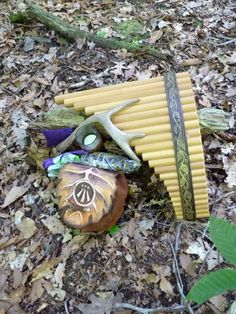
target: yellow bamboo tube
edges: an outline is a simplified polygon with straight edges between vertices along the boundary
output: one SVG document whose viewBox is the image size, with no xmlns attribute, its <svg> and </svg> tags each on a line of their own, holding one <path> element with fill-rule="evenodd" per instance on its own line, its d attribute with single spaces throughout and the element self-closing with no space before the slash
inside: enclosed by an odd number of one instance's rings
<svg viewBox="0 0 236 314">
<path fill-rule="evenodd" d="M 67 107 L 70 107 L 74 105 L 75 110 L 79 110 L 80 111 L 84 109 L 84 107 L 93 106 L 97 105 L 98 106 L 103 103 L 111 102 L 110 101 L 112 98 L 113 102 L 120 102 L 124 101 L 124 99 L 128 100 L 131 99 L 144 97 L 146 96 L 159 94 L 163 101 L 166 97 L 164 89 L 158 91 L 156 87 L 152 88 L 144 87 L 137 87 L 132 91 L 128 90 L 124 92 L 116 92 L 112 91 L 103 95 L 98 95 L 95 97 L 93 96 L 89 97 L 85 96 L 75 98 L 71 98 L 64 101 L 64 105 Z M 180 93 L 181 97 L 193 96 L 193 91 L 189 84 L 187 85 L 182 87 L 183 89 Z"/>
<path fill-rule="evenodd" d="M 178 207 L 179 206 L 180 207 L 181 206 L 181 202 L 172 202 L 174 208 Z"/>
<path fill-rule="evenodd" d="M 142 97 L 141 96 L 139 101 L 123 109 L 116 114 L 117 115 L 122 115 L 128 113 L 143 112 L 147 110 L 162 108 L 166 108 L 167 107 L 167 103 L 166 96 L 165 94 L 161 95 L 156 95 L 150 96 Z M 110 103 L 105 103 L 101 104 L 98 106 L 93 106 L 85 107 L 85 111 L 86 115 L 90 115 L 95 113 L 96 112 L 102 112 L 107 111 L 113 108 L 117 105 L 117 102 L 108 102 Z M 182 103 L 183 107 L 193 104 L 194 107 L 196 107 L 195 102 L 193 95 L 190 96 L 182 97 Z"/>
<path fill-rule="evenodd" d="M 159 160 L 151 160 L 148 162 L 150 167 L 156 167 L 155 172 L 156 170 L 158 174 L 167 173 L 174 171 L 176 171 L 175 159 L 174 161 L 173 159 L 174 163 L 169 165 L 165 165 L 163 166 L 159 164 Z M 202 169 L 204 165 L 205 164 L 201 161 L 196 161 L 198 162 L 192 162 L 191 165 L 191 169 L 193 170 L 198 169 Z"/>
<path fill-rule="evenodd" d="M 194 199 L 197 200 L 208 200 L 208 196 L 206 192 L 205 193 L 197 194 L 194 195 Z M 179 195 L 177 196 L 173 195 L 175 196 L 172 196 L 173 192 L 170 196 L 171 198 L 171 200 L 177 200 L 177 201 L 181 199 L 180 194 L 178 193 Z"/>
<path fill-rule="evenodd" d="M 148 119 L 133 120 L 128 122 L 124 122 L 116 123 L 116 126 L 121 129 L 127 130 L 131 130 L 135 128 L 139 128 L 144 127 L 148 125 L 151 126 L 156 125 L 160 125 L 169 124 L 169 117 L 167 114 L 166 116 L 160 117 L 146 118 Z M 191 125 L 194 127 L 199 127 L 199 123 L 197 119 L 195 119 L 195 115 L 194 113 L 190 112 L 191 113 L 186 113 L 186 119 L 193 119 L 195 120 L 187 120 L 185 123 L 185 125 Z M 114 118 L 112 118 L 112 121 L 114 121 Z"/>
<path fill-rule="evenodd" d="M 156 117 L 154 116 L 160 117 L 167 116 L 168 114 L 168 108 L 159 108 L 161 109 L 157 109 L 147 110 L 143 112 L 132 113 L 128 114 L 120 115 L 119 116 L 115 115 L 113 117 L 113 123 L 126 122 L 132 121 L 149 118 Z M 190 108 L 186 106 L 187 110 L 186 110 L 184 111 L 188 114 L 187 119 L 196 118 L 196 115 L 195 110 L 194 112 L 191 104 L 191 110 L 188 110 Z"/>
<path fill-rule="evenodd" d="M 145 153 L 144 154 L 143 152 L 142 157 L 144 161 L 151 160 L 155 160 L 165 158 L 173 157 L 175 156 L 174 151 L 173 149 L 170 149 L 166 150 L 153 151 Z M 201 160 L 202 156 L 202 154 L 199 154 L 200 147 L 198 146 L 192 146 L 188 148 L 189 152 L 191 155 L 190 160 L 195 161 Z"/>
<path fill-rule="evenodd" d="M 209 205 L 207 204 L 205 205 L 199 205 L 197 208 L 197 213 L 201 214 L 202 213 L 203 214 L 208 212 L 208 216 L 209 214 Z"/>
<path fill-rule="evenodd" d="M 59 95 L 55 97 L 55 102 L 58 104 L 62 104 L 65 99 L 72 98 L 82 95 L 84 96 L 89 95 L 96 95 L 99 93 L 104 93 L 111 90 L 122 90 L 134 86 L 138 86 L 149 85 L 151 81 L 152 82 L 162 82 L 163 80 L 163 76 L 158 76 L 160 77 L 155 77 L 150 79 L 146 79 L 137 81 L 128 82 L 115 85 L 105 86 L 105 87 L 90 89 L 88 90 L 71 93 L 67 93 Z M 177 79 L 187 77 L 189 80 L 189 76 L 188 72 L 177 73 Z"/>
<path fill-rule="evenodd" d="M 149 152 L 157 152 L 165 151 L 167 149 L 171 149 L 173 150 L 173 142 L 170 140 L 165 140 L 167 141 L 156 143 L 154 145 L 154 143 L 143 145 L 137 146 L 135 144 L 135 150 L 137 154 Z"/>
<path fill-rule="evenodd" d="M 133 146 L 135 145 L 136 146 L 148 144 L 165 141 L 169 139 L 172 139 L 172 135 L 171 132 L 168 132 L 166 131 L 162 133 L 161 134 L 157 133 L 144 136 L 146 137 L 134 139 L 130 141 L 130 145 Z M 188 132 L 188 139 L 192 140 L 197 142 L 197 138 L 199 143 L 200 144 L 202 145 L 201 140 L 201 138 L 199 138 L 199 130 L 197 129 L 189 129 Z"/>
<path fill-rule="evenodd" d="M 205 193 L 197 194 L 196 192 L 194 196 L 195 200 L 205 199 L 208 200 L 208 196 L 206 192 Z"/>
<path fill-rule="evenodd" d="M 174 202 L 180 202 L 181 200 L 181 198 L 179 197 L 171 197 L 171 201 Z"/>
<path fill-rule="evenodd" d="M 165 185 L 169 187 L 170 186 L 175 185 L 177 184 L 178 186 L 178 180 L 177 178 L 175 179 L 166 179 L 164 180 L 165 184 Z M 206 179 L 205 176 L 201 176 L 203 177 L 194 177 L 192 178 L 193 182 L 193 184 L 204 183 Z"/>
<path fill-rule="evenodd" d="M 195 183 L 197 184 L 193 184 L 193 188 L 195 193 L 197 193 L 197 189 L 198 190 L 204 189 L 202 190 L 205 191 L 204 185 L 201 183 Z M 178 186 L 169 186 L 171 187 L 167 187 L 168 192 L 176 192 L 180 189 L 179 188 Z"/>
<path fill-rule="evenodd" d="M 206 182 L 202 182 L 198 183 L 193 182 L 193 187 L 194 189 L 197 188 L 195 189 L 200 188 L 204 188 L 202 187 L 206 186 Z"/>
<path fill-rule="evenodd" d="M 165 132 L 164 134 L 160 135 L 156 134 L 152 135 L 148 135 L 142 138 L 135 139 L 130 142 L 131 146 L 132 146 L 141 147 L 141 145 L 144 149 L 146 145 L 151 145 L 160 142 L 170 141 L 171 140 L 172 142 L 172 134 L 169 132 Z"/>
<path fill-rule="evenodd" d="M 112 99 L 113 101 L 117 101 L 121 97 L 116 97 L 121 95 L 125 96 L 121 99 L 129 98 L 132 97 L 132 98 L 136 98 L 155 95 L 156 94 L 164 94 L 165 90 L 164 81 L 160 82 L 150 82 L 150 84 L 143 86 L 133 86 L 129 88 L 120 90 L 115 90 L 115 89 L 108 91 L 105 93 L 100 93 L 96 94 L 97 104 L 101 104 L 107 102 L 108 102 Z M 68 105 L 80 103 L 84 101 L 86 98 L 89 103 L 94 99 L 94 95 L 84 95 L 86 96 L 79 95 L 79 96 L 67 99 L 64 100 L 64 105 Z M 184 89 L 186 90 L 191 88 L 191 82 L 189 82 L 188 78 L 181 78 L 180 85 L 179 83 L 180 90 Z"/>
<path fill-rule="evenodd" d="M 173 145 L 172 138 L 171 134 L 166 133 L 168 134 L 163 134 L 164 139 L 162 139 L 162 141 L 154 143 L 147 144 L 141 145 L 135 145 L 135 150 L 137 154 L 141 153 L 152 152 L 154 151 L 159 152 L 159 151 L 168 149 L 168 148 L 173 150 Z M 197 137 L 188 140 L 188 145 L 192 147 L 192 146 L 199 145 L 199 138 Z M 164 144 L 163 142 L 164 140 Z"/>
<path fill-rule="evenodd" d="M 203 199 L 199 200 L 201 199 L 196 199 L 195 202 L 196 206 L 201 205 L 207 205 L 208 204 L 208 200 L 207 199 Z"/>
</svg>

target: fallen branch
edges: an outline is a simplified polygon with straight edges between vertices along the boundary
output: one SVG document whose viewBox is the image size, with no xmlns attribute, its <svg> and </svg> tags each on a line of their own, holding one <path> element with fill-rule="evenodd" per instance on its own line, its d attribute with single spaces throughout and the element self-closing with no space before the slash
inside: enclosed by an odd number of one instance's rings
<svg viewBox="0 0 236 314">
<path fill-rule="evenodd" d="M 75 41 L 79 38 L 81 38 L 94 43 L 98 46 L 104 48 L 108 48 L 116 50 L 119 49 L 126 49 L 127 51 L 142 54 L 148 54 L 153 56 L 161 60 L 166 60 L 167 56 L 155 48 L 149 46 L 145 46 L 115 39 L 109 38 L 104 38 L 82 30 L 80 28 L 73 26 L 54 15 L 46 11 L 39 6 L 34 4 L 28 3 L 27 10 L 28 15 L 35 20 L 39 21 L 46 26 L 52 29 L 67 39 Z"/>
<path fill-rule="evenodd" d="M 114 307 L 114 308 L 119 309 L 129 309 L 137 312 L 142 314 L 159 313 L 170 313 L 179 312 L 183 311 L 186 307 L 184 305 L 180 305 L 167 307 L 162 307 L 162 306 L 154 308 L 143 308 L 133 305 L 125 303 L 116 303 Z"/>
</svg>

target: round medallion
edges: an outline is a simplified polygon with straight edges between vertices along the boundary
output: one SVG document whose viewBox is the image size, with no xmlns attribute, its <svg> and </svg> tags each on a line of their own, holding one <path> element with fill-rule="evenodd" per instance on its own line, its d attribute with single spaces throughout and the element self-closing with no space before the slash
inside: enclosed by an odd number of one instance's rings
<svg viewBox="0 0 236 314">
<path fill-rule="evenodd" d="M 76 203 L 77 204 L 80 206 L 85 207 L 90 205 L 94 201 L 95 197 L 95 191 L 91 184 L 88 181 L 84 180 L 83 181 L 79 181 L 74 188 L 73 192 L 73 196 Z"/>
</svg>

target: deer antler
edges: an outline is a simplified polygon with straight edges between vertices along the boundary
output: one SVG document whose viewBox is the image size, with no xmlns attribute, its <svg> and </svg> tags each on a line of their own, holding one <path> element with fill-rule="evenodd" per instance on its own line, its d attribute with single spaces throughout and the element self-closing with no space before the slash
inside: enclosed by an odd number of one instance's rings
<svg viewBox="0 0 236 314">
<path fill-rule="evenodd" d="M 144 137 L 145 135 L 144 133 L 138 132 L 126 133 L 117 128 L 111 121 L 111 116 L 125 107 L 140 100 L 138 99 L 131 99 L 119 104 L 113 108 L 109 111 L 101 113 L 96 114 L 88 118 L 84 121 L 74 130 L 72 134 L 55 148 L 56 153 L 61 153 L 65 151 L 73 142 L 75 140 L 77 131 L 82 127 L 89 124 L 98 123 L 103 126 L 106 131 L 111 137 L 129 157 L 134 160 L 140 161 L 133 151 L 130 147 L 129 143 L 130 139 Z"/>
</svg>

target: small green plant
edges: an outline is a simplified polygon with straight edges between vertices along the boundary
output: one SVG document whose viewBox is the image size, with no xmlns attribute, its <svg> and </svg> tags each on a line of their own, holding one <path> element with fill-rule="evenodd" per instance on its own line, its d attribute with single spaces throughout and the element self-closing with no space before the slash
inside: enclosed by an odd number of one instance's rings
<svg viewBox="0 0 236 314">
<path fill-rule="evenodd" d="M 122 23 L 117 24 L 115 28 L 118 33 L 122 34 L 125 38 L 126 41 L 130 41 L 132 43 L 136 43 L 143 38 L 143 35 L 141 35 L 142 32 L 144 27 L 142 23 L 141 23 L 137 20 L 129 20 L 125 21 L 120 22 Z"/>
<path fill-rule="evenodd" d="M 231 290 L 236 290 L 236 269 L 222 269 L 217 271 L 216 271 L 209 274 L 200 279 L 192 288 L 187 295 L 187 299 L 195 302 L 201 304 L 208 300 L 212 297 L 219 295 Z M 215 246 L 218 250 L 220 254 L 224 257 L 226 261 L 236 266 L 236 225 L 230 223 L 223 219 L 221 219 L 214 217 L 210 218 L 209 228 L 211 237 Z"/>
<path fill-rule="evenodd" d="M 120 231 L 120 227 L 117 225 L 113 225 L 108 231 L 110 235 L 111 236 L 112 236 L 118 232 Z"/>
</svg>

